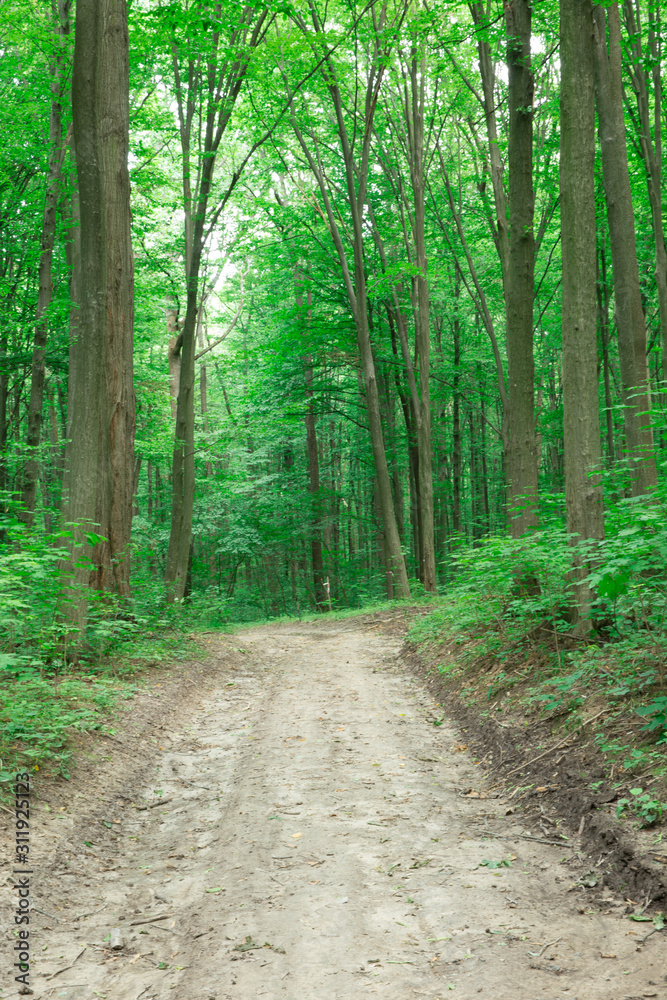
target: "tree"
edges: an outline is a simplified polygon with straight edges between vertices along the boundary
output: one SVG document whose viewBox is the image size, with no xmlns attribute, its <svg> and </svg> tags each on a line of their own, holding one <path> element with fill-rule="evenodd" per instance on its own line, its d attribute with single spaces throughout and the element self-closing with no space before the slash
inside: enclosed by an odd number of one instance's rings
<svg viewBox="0 0 667 1000">
<path fill-rule="evenodd" d="M 63 186 L 62 165 L 65 152 L 62 131 L 63 104 L 67 73 L 66 37 L 69 33 L 70 0 L 52 0 L 51 9 L 55 39 L 55 49 L 51 71 L 51 103 L 49 136 L 50 146 L 44 209 L 40 241 L 39 286 L 33 344 L 26 438 L 27 458 L 22 479 L 23 516 L 28 523 L 32 522 L 35 504 L 39 465 L 38 449 L 41 435 L 45 377 L 45 360 L 49 322 L 47 311 L 52 299 L 53 285 L 52 268 L 58 205 Z"/>
<path fill-rule="evenodd" d="M 532 0 L 511 0 L 505 4 L 507 40 L 509 135 L 508 149 L 510 222 L 507 276 L 505 291 L 509 402 L 507 470 L 510 527 L 514 537 L 520 537 L 528 528 L 537 526 L 538 469 L 535 433 L 533 333 L 533 312 L 535 249 L 533 229 L 534 205 L 533 174 L 533 120 L 534 82 L 531 63 Z"/>
<path fill-rule="evenodd" d="M 129 44 L 126 0 L 77 0 L 72 94 L 73 128 L 81 222 L 81 271 L 78 279 L 80 324 L 71 355 L 70 440 L 67 449 L 62 520 L 74 527 L 74 582 L 128 596 L 130 575 L 129 547 L 134 483 L 135 402 L 133 380 L 133 260 L 130 230 L 130 187 L 127 163 L 129 134 Z M 91 571 L 77 553 L 81 550 L 93 561 Z M 78 604 L 78 617 L 83 615 L 84 603 Z"/>
<path fill-rule="evenodd" d="M 593 14 L 590 0 L 560 0 L 561 97 L 560 102 L 561 139 L 560 183 L 562 242 L 562 326 L 565 483 L 567 527 L 574 545 L 604 536 L 603 508 L 599 472 L 601 458 L 599 425 L 596 326 L 596 293 L 595 146 Z M 587 560 L 577 554 L 573 579 L 575 589 L 577 614 L 583 629 L 589 628 L 592 594 L 586 582 Z"/>
<path fill-rule="evenodd" d="M 662 382 L 667 384 L 667 258 L 662 211 L 662 98 L 660 5 L 651 1 L 647 5 L 648 25 L 646 45 L 643 44 L 640 4 L 624 0 L 623 9 L 628 35 L 626 46 L 629 56 L 627 66 L 637 105 L 637 115 L 631 115 L 640 143 L 640 151 L 645 169 L 651 213 L 655 260 L 655 276 L 658 304 L 662 353 Z M 653 85 L 653 107 L 651 111 L 650 79 Z"/>
<path fill-rule="evenodd" d="M 384 38 L 379 26 L 385 27 L 387 8 L 382 9 L 379 20 L 374 15 L 363 63 L 358 65 L 358 72 L 366 71 L 366 78 L 363 82 L 363 110 L 357 109 L 355 99 L 352 123 L 346 121 L 346 101 L 343 95 L 341 78 L 331 52 L 321 50 L 322 40 L 326 38 L 325 26 L 314 4 L 310 1 L 308 13 L 312 29 L 301 15 L 296 18 L 300 30 L 314 48 L 334 116 L 336 134 L 341 149 L 344 174 L 344 194 L 350 218 L 353 263 L 351 268 L 330 193 L 328 180 L 322 162 L 319 144 L 312 127 L 303 128 L 297 116 L 295 101 L 290 101 L 291 123 L 299 145 L 317 183 L 329 229 L 337 254 L 350 307 L 355 323 L 363 374 L 366 405 L 377 480 L 377 488 L 386 556 L 387 591 L 389 596 L 410 597 L 410 591 L 395 513 L 383 434 L 377 376 L 369 327 L 367 283 L 365 268 L 364 223 L 373 123 L 379 92 L 385 72 L 390 42 Z M 393 27 L 395 31 L 405 15 L 402 11 Z M 291 92 L 291 83 L 285 79 L 287 90 Z"/>
<path fill-rule="evenodd" d="M 606 8 L 594 8 L 596 91 L 602 164 L 613 270 L 616 321 L 623 394 L 626 446 L 634 495 L 645 494 L 657 484 L 657 477 L 650 420 L 650 395 L 647 359 L 647 340 L 635 241 L 635 220 L 632 203 L 623 110 L 623 99 L 620 20 L 617 2 Z"/>
<path fill-rule="evenodd" d="M 172 348 L 173 357 L 181 355 L 172 468 L 172 504 L 171 529 L 165 576 L 170 598 L 180 600 L 185 596 L 191 549 L 195 478 L 194 444 L 195 426 L 195 364 L 197 313 L 199 306 L 199 280 L 205 246 L 239 178 L 245 163 L 234 171 L 225 191 L 216 192 L 212 183 L 219 150 L 248 69 L 250 55 L 263 38 L 270 19 L 268 12 L 247 5 L 240 9 L 217 6 L 212 12 L 208 3 L 199 1 L 172 18 L 170 42 L 181 151 L 185 249 L 186 307 L 183 326 Z M 211 197 L 216 202 L 209 216 Z"/>
</svg>

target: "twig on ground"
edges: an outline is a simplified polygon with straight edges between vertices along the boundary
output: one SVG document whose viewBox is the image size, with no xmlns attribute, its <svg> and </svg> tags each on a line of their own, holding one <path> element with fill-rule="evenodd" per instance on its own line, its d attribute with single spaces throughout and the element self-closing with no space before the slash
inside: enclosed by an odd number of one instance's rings
<svg viewBox="0 0 667 1000">
<path fill-rule="evenodd" d="M 164 915 L 156 916 L 151 918 L 147 918 L 136 921 L 130 923 L 129 926 L 137 926 L 167 919 L 172 918 L 176 915 L 174 914 L 162 914 Z"/>
<path fill-rule="evenodd" d="M 530 835 L 522 834 L 516 835 L 520 839 L 525 839 L 552 846 L 567 847 L 572 848 L 572 845 L 567 841 L 548 840 Z"/>
<path fill-rule="evenodd" d="M 64 967 L 49 975 L 46 979 L 52 979 L 56 977 L 62 973 L 62 972 L 67 971 L 74 967 L 74 965 L 78 959 L 86 950 L 85 946 L 77 955 L 69 966 Z"/>
<path fill-rule="evenodd" d="M 35 912 L 37 912 L 50 918 L 56 920 L 56 922 L 66 922 L 64 918 L 60 918 L 54 915 L 33 906 L 31 909 Z"/>
<path fill-rule="evenodd" d="M 571 733 L 564 739 L 553 747 L 551 747 L 530 761 L 523 763 L 509 771 L 507 776 L 534 764 L 541 759 L 549 754 L 554 752 L 573 739 L 576 733 Z M 584 721 L 579 728 L 581 729 L 599 717 L 605 712 L 609 711 L 609 706 L 605 706 L 605 708 Z"/>
</svg>

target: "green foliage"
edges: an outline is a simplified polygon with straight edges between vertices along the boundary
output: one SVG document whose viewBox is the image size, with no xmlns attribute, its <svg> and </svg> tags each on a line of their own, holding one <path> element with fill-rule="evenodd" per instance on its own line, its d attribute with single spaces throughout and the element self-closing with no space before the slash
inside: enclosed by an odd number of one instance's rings
<svg viewBox="0 0 667 1000">
<path fill-rule="evenodd" d="M 545 681 L 542 686 L 543 690 L 529 695 L 528 700 L 542 704 L 543 711 L 547 713 L 561 711 L 571 711 L 579 707 L 585 701 L 581 695 L 574 695 L 573 691 L 582 679 L 585 672 L 583 667 L 565 676 Z"/>
<path fill-rule="evenodd" d="M 631 798 L 622 798 L 618 800 L 616 814 L 620 819 L 626 811 L 630 811 L 637 819 L 640 827 L 651 827 L 661 820 L 664 813 L 667 808 L 667 803 L 661 803 L 641 788 L 630 788 Z"/>
<path fill-rule="evenodd" d="M 652 731 L 658 730 L 660 731 L 658 743 L 667 743 L 667 696 L 658 696 L 647 706 L 637 708 L 637 713 L 642 716 L 649 717 L 649 721 L 642 729 Z"/>
<path fill-rule="evenodd" d="M 66 553 L 60 536 L 48 536 L 41 532 L 29 530 L 18 518 L 16 509 L 7 496 L 5 502 L 7 512 L 0 520 L 0 531 L 5 541 L 0 543 L 0 648 L 2 652 L 4 670 L 12 669 L 20 673 L 25 669 L 50 669 L 58 658 L 67 630 L 58 614 L 63 582 L 60 572 L 60 563 Z"/>
<path fill-rule="evenodd" d="M 16 769 L 27 765 L 37 770 L 46 764 L 57 768 L 64 777 L 68 777 L 68 763 L 72 755 L 71 738 L 75 733 L 103 728 L 106 715 L 120 697 L 132 696 L 133 686 L 111 677 L 42 677 L 37 670 L 24 670 L 18 684 L 12 672 L 0 669 L 0 756 L 3 766 L 0 776 L 0 783 L 10 781 Z"/>
</svg>

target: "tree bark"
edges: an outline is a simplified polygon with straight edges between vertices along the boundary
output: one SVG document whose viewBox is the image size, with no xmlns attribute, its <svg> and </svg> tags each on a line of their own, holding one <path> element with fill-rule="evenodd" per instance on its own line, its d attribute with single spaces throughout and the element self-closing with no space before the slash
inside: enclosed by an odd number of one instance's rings
<svg viewBox="0 0 667 1000">
<path fill-rule="evenodd" d="M 579 629 L 584 632 L 590 628 L 591 603 L 594 596 L 585 581 L 588 571 L 587 559 L 576 551 L 579 542 L 589 539 L 601 539 L 604 534 L 603 510 L 599 471 L 601 460 L 598 395 L 596 328 L 596 231 L 594 169 L 595 157 L 594 68 L 593 14 L 590 0 L 560 0 L 561 103 L 560 186 L 562 240 L 562 320 L 565 480 L 567 527 L 575 547 L 573 581 Z"/>
<path fill-rule="evenodd" d="M 535 428 L 533 336 L 533 316 L 535 245 L 533 230 L 534 212 L 533 167 L 533 109 L 534 82 L 531 64 L 531 0 L 506 0 L 505 10 L 509 80 L 509 141 L 508 152 L 510 223 L 509 238 L 509 261 L 505 291 L 509 410 L 507 463 L 508 511 L 512 536 L 517 538 L 538 525 L 538 461 Z"/>
<path fill-rule="evenodd" d="M 425 227 L 424 106 L 426 75 L 426 58 L 413 49 L 410 65 L 410 102 L 406 97 L 411 179 L 414 209 L 412 230 L 415 247 L 416 291 L 415 345 L 419 366 L 419 399 L 417 427 L 419 454 L 419 497 L 421 520 L 421 543 L 420 560 L 423 586 L 427 592 L 437 593 L 435 549 L 431 432 L 429 294 L 427 266 Z"/>
<path fill-rule="evenodd" d="M 491 48 L 486 36 L 489 20 L 482 3 L 476 2 L 468 5 L 477 31 L 479 66 L 482 83 L 482 102 L 484 111 L 489 151 L 490 169 L 496 214 L 494 235 L 501 266 L 504 290 L 508 287 L 510 266 L 509 231 L 506 200 L 503 176 L 504 172 L 500 154 L 496 112 L 495 81 L 495 72 Z"/>
<path fill-rule="evenodd" d="M 601 154 L 614 283 L 615 311 L 623 396 L 623 407 L 627 454 L 631 478 L 633 495 L 643 495 L 656 486 L 657 480 L 650 415 L 650 395 L 647 359 L 647 334 L 641 296 L 635 240 L 635 224 L 629 175 L 623 106 L 620 16 L 616 2 L 605 8 L 596 5 L 594 10 L 595 36 L 595 78 Z"/>
<path fill-rule="evenodd" d="M 94 563 L 91 572 L 74 556 L 74 582 L 129 596 L 129 546 L 133 501 L 135 408 L 132 361 L 133 339 L 133 263 L 130 230 L 130 188 L 127 164 L 129 138 L 129 85 L 127 9 L 125 0 L 77 0 L 72 98 L 81 224 L 80 332 L 72 348 L 74 390 L 71 396 L 71 439 L 68 445 L 63 521 L 76 525 L 75 542 Z M 91 530 L 104 538 L 91 546 L 84 535 Z M 85 601 L 80 602 L 77 620 L 81 623 L 85 615 Z"/>
</svg>

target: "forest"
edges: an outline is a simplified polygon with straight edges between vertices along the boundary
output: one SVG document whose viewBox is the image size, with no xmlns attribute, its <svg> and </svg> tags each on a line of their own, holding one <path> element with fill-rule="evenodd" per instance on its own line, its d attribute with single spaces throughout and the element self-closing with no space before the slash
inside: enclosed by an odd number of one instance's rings
<svg viewBox="0 0 667 1000">
<path fill-rule="evenodd" d="M 361 608 L 381 600 L 430 602 L 450 630 L 473 628 L 501 643 L 547 634 L 562 674 L 561 649 L 590 650 L 621 663 L 622 682 L 667 739 L 666 646 L 667 253 L 663 213 L 664 5 L 660 0 L 589 1 L 301 0 L 249 4 L 202 0 L 7 0 L 0 29 L 2 113 L 0 159 L 0 667 L 7 680 L 38 684 L 80 661 L 93 665 L 118 643 L 146 633 Z"/>
</svg>

